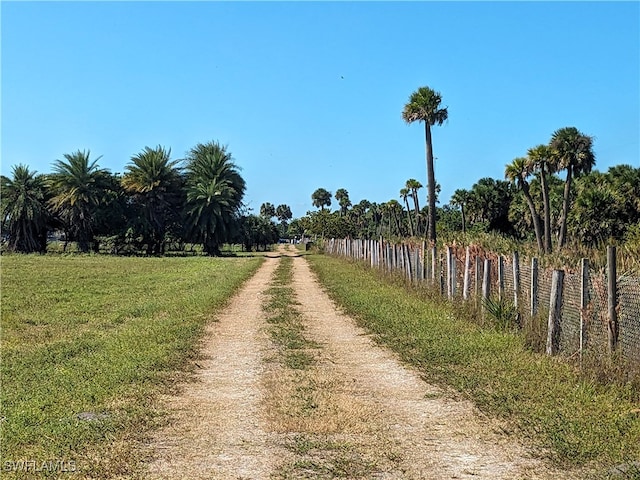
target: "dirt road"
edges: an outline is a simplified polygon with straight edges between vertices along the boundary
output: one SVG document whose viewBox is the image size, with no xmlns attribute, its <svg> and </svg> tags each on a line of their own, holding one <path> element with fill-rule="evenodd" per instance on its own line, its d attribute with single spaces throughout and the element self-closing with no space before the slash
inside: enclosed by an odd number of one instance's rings
<svg viewBox="0 0 640 480">
<path fill-rule="evenodd" d="M 241 479 L 301 478 L 450 479 L 574 479 L 568 472 L 555 471 L 531 455 L 516 439 L 504 433 L 503 425 L 482 416 L 469 402 L 456 400 L 444 390 L 423 382 L 417 373 L 404 365 L 390 352 L 378 346 L 348 317 L 340 313 L 318 284 L 302 256 L 293 259 L 293 287 L 304 327 L 304 338 L 313 346 L 314 366 L 304 370 L 290 370 L 273 361 L 274 348 L 262 308 L 266 292 L 279 259 L 270 258 L 236 296 L 228 307 L 208 329 L 203 362 L 195 382 L 187 384 L 180 395 L 165 398 L 171 414 L 171 425 L 158 432 L 152 446 L 154 458 L 146 478 Z"/>
</svg>

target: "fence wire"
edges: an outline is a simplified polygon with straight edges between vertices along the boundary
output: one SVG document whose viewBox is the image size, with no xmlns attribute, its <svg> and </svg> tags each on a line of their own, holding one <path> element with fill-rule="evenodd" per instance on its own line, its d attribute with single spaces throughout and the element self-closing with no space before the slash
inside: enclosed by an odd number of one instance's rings
<svg viewBox="0 0 640 480">
<path fill-rule="evenodd" d="M 582 308 L 583 285 L 581 269 L 569 268 L 565 270 L 563 286 L 559 342 L 559 353 L 569 356 L 575 355 L 583 349 L 606 352 L 609 343 L 607 278 L 603 272 L 590 272 L 584 290 L 586 307 Z M 333 255 L 347 256 L 367 262 L 372 267 L 402 274 L 409 282 L 430 282 L 432 274 L 431 250 L 422 245 L 411 244 L 399 245 L 371 240 L 328 240 L 325 245 L 326 252 Z M 640 278 L 622 274 L 617 280 L 618 347 L 625 358 L 640 362 Z M 534 271 L 532 259 L 521 258 L 519 262 L 520 281 L 519 310 L 523 317 L 532 318 L 534 301 L 537 303 L 537 315 L 545 319 L 549 316 L 553 269 L 537 268 L 537 285 L 533 285 Z M 490 296 L 495 299 L 499 298 L 500 284 L 498 263 L 500 257 L 495 253 L 471 246 L 469 252 L 468 293 L 469 300 L 482 294 L 485 260 L 490 260 Z M 449 250 L 437 252 L 435 281 L 446 296 L 451 288 L 447 283 L 449 272 L 447 257 L 450 250 L 455 268 L 454 290 L 457 297 L 463 297 L 466 254 L 466 248 L 452 245 Z M 504 301 L 515 302 L 515 282 L 513 257 L 503 257 L 502 295 Z"/>
</svg>

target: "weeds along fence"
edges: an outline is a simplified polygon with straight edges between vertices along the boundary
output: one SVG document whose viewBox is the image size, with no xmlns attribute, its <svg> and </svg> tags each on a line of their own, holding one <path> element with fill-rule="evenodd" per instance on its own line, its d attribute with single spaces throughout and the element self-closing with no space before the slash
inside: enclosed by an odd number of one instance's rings
<svg viewBox="0 0 640 480">
<path fill-rule="evenodd" d="M 588 260 L 583 259 L 574 268 L 554 269 L 541 267 L 537 258 L 523 259 L 516 251 L 509 257 L 490 252 L 476 246 L 447 246 L 442 252 L 426 244 L 404 243 L 396 244 L 383 240 L 331 239 L 325 241 L 324 248 L 326 254 L 351 258 L 367 263 L 370 267 L 401 275 L 410 283 L 429 283 L 440 289 L 440 293 L 450 299 L 472 302 L 486 314 L 496 314 L 495 308 L 503 315 L 512 311 L 513 321 L 520 326 L 537 321 L 546 325 L 546 353 L 552 355 L 582 356 L 586 350 L 597 353 L 617 352 L 627 360 L 640 363 L 640 277 L 616 273 L 616 247 L 608 247 L 606 271 L 591 271 Z"/>
</svg>

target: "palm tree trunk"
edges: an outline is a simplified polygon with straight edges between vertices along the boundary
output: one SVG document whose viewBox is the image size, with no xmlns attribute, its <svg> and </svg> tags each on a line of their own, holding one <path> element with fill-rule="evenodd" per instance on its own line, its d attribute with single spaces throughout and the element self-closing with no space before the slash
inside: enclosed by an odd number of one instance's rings
<svg viewBox="0 0 640 480">
<path fill-rule="evenodd" d="M 430 125 L 428 121 L 425 121 L 425 133 L 426 153 L 427 173 L 428 185 L 427 183 L 428 197 L 428 237 L 432 244 L 435 245 L 436 239 L 436 223 L 435 190 L 435 179 L 433 159 L 432 144 Z"/>
<path fill-rule="evenodd" d="M 420 229 L 419 208 L 419 201 L 418 196 L 417 189 L 412 189 L 412 195 L 414 203 L 415 219 L 415 227 L 416 235 L 419 236 L 420 234 Z"/>
<path fill-rule="evenodd" d="M 410 214 L 410 210 L 407 198 L 405 197 L 404 199 L 406 208 L 407 210 L 407 216 L 410 228 L 410 234 L 413 238 L 414 234 L 414 228 L 412 219 Z"/>
<path fill-rule="evenodd" d="M 569 206 L 570 198 L 570 192 L 572 180 L 572 165 L 568 165 L 567 170 L 567 176 L 565 182 L 564 188 L 563 203 L 562 214 L 560 224 L 560 229 L 558 241 L 558 249 L 560 249 L 565 245 L 566 239 L 566 229 Z"/>
<path fill-rule="evenodd" d="M 465 212 L 464 203 L 461 203 L 461 207 L 462 221 L 462 233 L 465 234 L 466 232 L 466 219 Z"/>
<path fill-rule="evenodd" d="M 544 252 L 544 246 L 541 228 L 540 221 L 540 217 L 536 211 L 534 203 L 532 198 L 529 192 L 529 187 L 527 183 L 523 182 L 522 185 L 522 190 L 531 213 L 532 217 L 532 221 L 534 226 L 534 230 L 536 237 L 537 244 L 539 252 Z"/>
<path fill-rule="evenodd" d="M 541 169 L 541 182 L 543 199 L 544 217 L 544 251 L 547 253 L 551 252 L 552 248 L 551 241 L 551 233 L 550 210 L 549 189 L 544 164 L 542 164 Z"/>
</svg>

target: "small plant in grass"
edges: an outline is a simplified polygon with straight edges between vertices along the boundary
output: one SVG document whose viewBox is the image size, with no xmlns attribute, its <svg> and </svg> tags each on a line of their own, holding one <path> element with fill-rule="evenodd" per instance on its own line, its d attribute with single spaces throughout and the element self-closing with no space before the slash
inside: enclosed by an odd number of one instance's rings
<svg viewBox="0 0 640 480">
<path fill-rule="evenodd" d="M 503 330 L 507 330 L 512 329 L 518 326 L 518 310 L 513 303 L 504 299 L 500 300 L 489 298 L 485 298 L 483 301 L 483 309 L 486 315 L 492 320 L 496 328 Z"/>
</svg>

